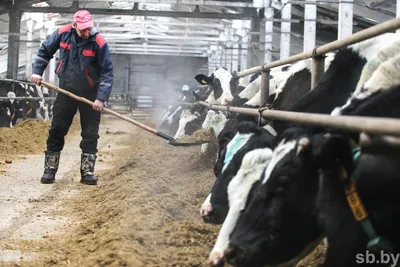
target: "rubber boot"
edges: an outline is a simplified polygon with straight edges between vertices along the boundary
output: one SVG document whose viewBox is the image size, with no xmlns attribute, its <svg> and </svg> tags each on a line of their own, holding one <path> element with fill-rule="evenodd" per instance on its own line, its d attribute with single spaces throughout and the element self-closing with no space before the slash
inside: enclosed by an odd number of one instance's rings
<svg viewBox="0 0 400 267">
<path fill-rule="evenodd" d="M 55 180 L 55 176 L 57 172 L 59 165 L 60 156 L 60 152 L 57 152 L 45 151 L 45 158 L 44 167 L 45 169 L 40 181 L 41 181 L 42 184 L 50 184 L 54 182 Z"/>
<path fill-rule="evenodd" d="M 94 154 L 86 153 L 82 153 L 81 158 L 81 169 L 80 167 L 81 174 L 81 178 L 80 182 L 89 185 L 97 185 L 97 180 L 94 175 L 94 168 L 97 156 Z"/>
</svg>

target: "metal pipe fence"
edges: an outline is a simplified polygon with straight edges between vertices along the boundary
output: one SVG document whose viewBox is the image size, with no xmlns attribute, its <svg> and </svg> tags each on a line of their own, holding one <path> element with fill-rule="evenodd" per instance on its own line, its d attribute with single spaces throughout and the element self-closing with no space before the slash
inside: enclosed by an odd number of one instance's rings
<svg viewBox="0 0 400 267">
<path fill-rule="evenodd" d="M 198 104 L 208 107 L 210 109 L 238 113 L 254 116 L 260 116 L 264 118 L 271 119 L 285 120 L 302 124 L 337 128 L 350 131 L 381 135 L 387 135 L 400 136 L 400 119 L 350 116 L 334 116 L 318 114 L 295 112 L 268 110 L 264 110 L 260 112 L 256 109 L 214 105 L 211 105 L 205 102 L 199 101 Z M 313 58 L 312 71 L 312 82 L 310 89 L 315 86 L 323 75 L 324 67 L 324 55 L 329 52 L 335 51 L 356 43 L 400 28 L 400 18 L 395 18 L 356 33 L 344 39 L 331 42 L 324 45 L 315 47 L 312 51 L 306 52 L 259 66 L 247 69 L 236 74 L 241 77 L 256 73 L 261 71 L 262 78 L 261 95 L 261 99 L 260 103 L 264 104 L 269 95 L 269 70 L 272 68 L 296 62 L 296 61 Z"/>
<path fill-rule="evenodd" d="M 0 100 L 54 100 L 57 98 L 53 97 L 0 97 Z"/>
</svg>

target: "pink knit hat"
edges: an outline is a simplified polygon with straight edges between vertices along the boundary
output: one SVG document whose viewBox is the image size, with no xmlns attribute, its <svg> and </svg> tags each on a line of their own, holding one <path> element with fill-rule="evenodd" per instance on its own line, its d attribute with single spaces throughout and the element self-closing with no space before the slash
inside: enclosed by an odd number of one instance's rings
<svg viewBox="0 0 400 267">
<path fill-rule="evenodd" d="M 81 30 L 94 26 L 91 14 L 86 10 L 78 10 L 74 15 L 74 22 L 78 23 L 77 24 L 77 27 Z"/>
</svg>

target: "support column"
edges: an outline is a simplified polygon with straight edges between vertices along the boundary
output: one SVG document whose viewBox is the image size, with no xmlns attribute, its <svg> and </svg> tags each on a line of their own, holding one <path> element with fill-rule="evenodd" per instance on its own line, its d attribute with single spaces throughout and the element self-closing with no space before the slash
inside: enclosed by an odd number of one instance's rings
<svg viewBox="0 0 400 267">
<path fill-rule="evenodd" d="M 228 27 L 226 29 L 226 43 L 225 41 L 226 49 L 226 68 L 231 71 L 233 71 L 232 66 L 232 61 L 233 37 L 233 29 Z"/>
<path fill-rule="evenodd" d="M 340 0 L 339 5 L 339 10 L 338 31 L 338 40 L 342 39 L 351 35 L 352 35 L 353 31 L 353 0 Z"/>
<path fill-rule="evenodd" d="M 303 52 L 312 51 L 316 45 L 316 26 L 317 10 L 317 6 L 314 4 L 309 4 L 305 3 L 304 18 L 305 19 L 304 26 L 304 33 L 303 48 Z M 311 2 L 316 2 L 316 0 L 306 0 L 306 2 Z"/>
<path fill-rule="evenodd" d="M 271 1 L 269 0 L 264 0 L 264 4 L 265 8 L 264 10 L 265 22 L 264 34 L 265 38 L 264 49 L 264 54 L 263 63 L 268 63 L 272 62 L 272 52 L 273 46 L 272 48 L 273 34 L 273 22 L 272 20 L 274 16 L 274 9 L 271 5 Z"/>
<path fill-rule="evenodd" d="M 239 46 L 235 40 L 235 43 L 233 47 L 231 55 L 232 55 L 232 71 L 238 71 L 239 67 Z"/>
<path fill-rule="evenodd" d="M 260 24 L 259 40 L 260 42 L 259 48 L 258 61 L 257 65 L 262 65 L 266 62 L 264 62 L 265 48 L 266 37 L 265 26 L 266 21 L 264 20 L 262 20 Z"/>
<path fill-rule="evenodd" d="M 241 55 L 240 62 L 240 70 L 244 70 L 248 68 L 248 60 L 249 54 L 250 54 L 248 50 L 249 48 L 248 44 L 249 42 L 250 32 L 248 31 L 246 26 L 250 23 L 250 21 L 247 21 L 243 22 L 240 34 L 242 37 L 240 44 L 241 43 L 240 57 Z"/>
<path fill-rule="evenodd" d="M 57 84 L 55 71 L 56 69 L 56 60 L 54 56 L 51 60 L 50 59 L 48 70 L 49 68 L 49 82 L 53 84 Z"/>
<path fill-rule="evenodd" d="M 400 0 L 397 0 L 396 3 L 396 16 L 397 18 L 400 17 Z M 400 31 L 400 29 L 398 29 L 397 28 L 396 33 L 399 33 Z"/>
<path fill-rule="evenodd" d="M 260 39 L 259 34 L 255 35 L 256 34 L 251 34 L 249 49 L 250 47 L 249 55 L 250 59 L 248 65 L 251 67 L 258 66 L 259 64 L 259 58 L 260 50 L 259 52 Z M 261 19 L 257 18 L 252 18 L 251 23 L 251 33 L 259 33 L 260 29 Z"/>
<path fill-rule="evenodd" d="M 290 55 L 290 41 L 291 35 L 290 37 L 291 29 L 291 22 L 281 22 L 281 33 L 280 54 L 280 59 L 288 58 Z M 291 4 L 287 4 L 283 7 L 282 12 L 282 16 L 281 16 L 283 20 L 291 20 Z"/>
<path fill-rule="evenodd" d="M 47 31 L 45 27 L 45 21 L 43 16 L 43 25 L 41 29 L 40 30 L 40 40 L 42 44 L 46 39 L 46 35 Z M 50 77 L 49 70 L 49 65 L 45 70 L 42 76 L 42 79 L 45 80 L 49 80 L 49 75 Z"/>
<path fill-rule="evenodd" d="M 7 78 L 12 79 L 17 79 L 18 73 L 19 53 L 20 27 L 21 15 L 21 11 L 12 7 L 9 13 L 9 34 L 10 32 L 8 43 L 8 51 L 7 74 Z"/>
<path fill-rule="evenodd" d="M 208 74 L 212 73 L 213 71 L 212 64 L 213 60 L 213 56 L 214 55 L 210 54 L 208 56 Z"/>
<path fill-rule="evenodd" d="M 219 59 L 220 65 L 217 67 L 223 67 L 224 65 L 224 51 L 222 47 L 223 46 L 219 46 L 219 54 L 220 58 Z"/>
<path fill-rule="evenodd" d="M 26 45 L 27 49 L 26 50 L 25 72 L 25 78 L 28 80 L 30 80 L 30 76 L 32 75 L 32 47 L 33 43 L 29 42 L 27 42 Z M 28 29 L 27 35 L 27 39 L 28 41 L 32 41 L 33 39 L 33 25 L 34 23 L 31 17 L 27 21 L 27 31 Z"/>
</svg>

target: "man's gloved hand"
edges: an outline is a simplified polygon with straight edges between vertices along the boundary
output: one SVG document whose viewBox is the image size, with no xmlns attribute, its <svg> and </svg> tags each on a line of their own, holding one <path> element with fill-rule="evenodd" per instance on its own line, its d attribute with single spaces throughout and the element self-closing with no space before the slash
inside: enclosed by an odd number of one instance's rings
<svg viewBox="0 0 400 267">
<path fill-rule="evenodd" d="M 40 75 L 36 74 L 32 74 L 31 79 L 32 82 L 38 85 L 42 84 L 41 83 L 42 77 Z"/>
<path fill-rule="evenodd" d="M 103 108 L 104 104 L 101 100 L 96 99 L 94 102 L 93 107 L 94 110 L 101 112 Z"/>
</svg>

